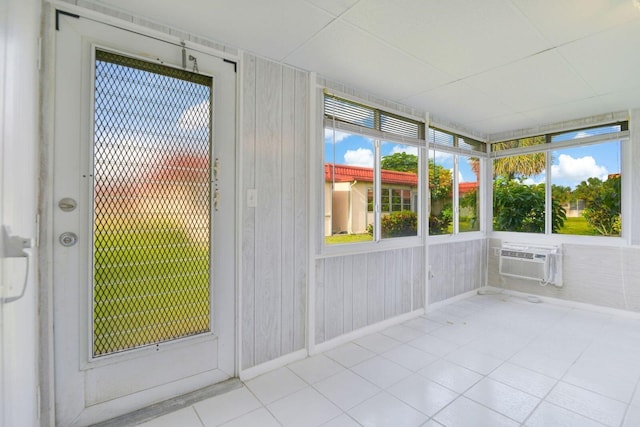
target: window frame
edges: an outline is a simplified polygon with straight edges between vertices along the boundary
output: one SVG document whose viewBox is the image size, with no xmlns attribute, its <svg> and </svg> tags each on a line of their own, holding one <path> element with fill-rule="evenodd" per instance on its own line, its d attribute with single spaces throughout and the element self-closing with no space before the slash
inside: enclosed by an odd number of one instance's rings
<svg viewBox="0 0 640 427">
<path fill-rule="evenodd" d="M 316 196 L 318 204 L 314 210 L 323 215 L 317 219 L 319 241 L 316 246 L 319 256 L 332 256 L 338 254 L 373 252 L 383 250 L 421 246 L 425 245 L 426 229 L 426 178 L 428 174 L 426 158 L 427 154 L 426 130 L 428 126 L 428 119 L 396 111 L 348 96 L 323 89 L 317 103 L 321 120 L 320 132 L 324 141 L 325 130 L 339 131 L 372 139 L 374 143 L 374 181 L 370 187 L 378 190 L 374 192 L 374 233 L 372 241 L 338 244 L 326 244 L 324 230 L 324 212 L 326 211 L 324 191 L 324 175 L 320 176 L 321 184 L 317 188 L 322 192 Z M 418 148 L 418 186 L 411 196 L 417 198 L 416 212 L 418 216 L 417 234 L 413 236 L 403 236 L 388 238 L 381 238 L 380 224 L 383 213 L 381 203 L 383 188 L 381 180 L 381 148 L 383 144 L 397 144 Z M 406 121 L 417 126 L 418 131 L 416 136 L 396 134 L 382 129 L 379 119 L 374 120 L 374 127 L 362 126 L 325 115 L 325 97 L 336 98 L 369 110 L 377 117 L 385 116 L 395 120 Z M 317 158 L 313 163 L 323 171 L 325 162 L 324 144 L 318 144 Z"/>
<path fill-rule="evenodd" d="M 532 135 L 492 141 L 489 145 L 487 176 L 491 183 L 487 190 L 487 199 L 489 208 L 486 212 L 486 224 L 491 235 L 498 238 L 523 240 L 523 238 L 536 242 L 543 239 L 547 242 L 558 243 L 570 243 L 606 245 L 616 246 L 629 240 L 629 227 L 624 225 L 630 217 L 630 203 L 629 199 L 630 177 L 625 172 L 629 170 L 630 154 L 630 143 L 629 120 L 616 119 L 602 123 L 554 131 L 544 134 Z M 620 236 L 585 235 L 553 233 L 552 226 L 552 190 L 553 178 L 550 169 L 552 162 L 551 154 L 555 151 L 565 149 L 610 143 L 611 142 L 620 142 L 620 150 L 621 196 L 620 196 L 622 224 Z M 495 159 L 533 153 L 545 153 L 545 228 L 544 233 L 534 233 L 493 230 L 493 207 L 494 203 L 493 190 L 493 165 Z M 619 131 L 598 134 L 586 137 L 554 141 L 553 138 L 559 135 L 613 126 L 621 126 Z M 508 148 L 494 151 L 493 146 L 498 143 L 536 137 L 544 137 L 544 143 L 524 147 Z"/>
<path fill-rule="evenodd" d="M 488 143 L 451 131 L 435 126 L 429 126 L 428 132 L 429 136 L 428 152 L 429 156 L 433 150 L 453 155 L 452 184 L 453 233 L 432 234 L 427 230 L 428 239 L 443 240 L 458 239 L 462 240 L 473 239 L 486 235 L 487 204 L 486 199 L 487 195 L 485 179 L 488 154 Z M 469 158 L 474 157 L 479 158 L 478 189 L 478 202 L 477 211 L 480 217 L 478 230 L 460 232 L 459 227 L 460 216 L 459 171 L 459 161 L 461 156 Z M 439 143 L 435 132 L 443 133 L 451 136 L 452 144 Z M 428 185 L 428 216 L 431 216 L 431 193 Z M 460 145 L 475 145 L 485 148 L 476 151 Z M 429 175 L 427 184 L 431 182 Z M 435 137 L 431 138 L 432 130 Z M 430 169 L 427 160 L 427 169 Z"/>
</svg>

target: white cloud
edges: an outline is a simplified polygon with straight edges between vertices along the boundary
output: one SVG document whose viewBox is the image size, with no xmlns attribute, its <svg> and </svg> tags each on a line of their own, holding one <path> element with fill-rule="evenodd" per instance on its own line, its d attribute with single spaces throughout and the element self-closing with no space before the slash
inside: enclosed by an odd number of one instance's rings
<svg viewBox="0 0 640 427">
<path fill-rule="evenodd" d="M 394 145 L 391 154 L 404 153 L 409 154 L 417 156 L 418 154 L 418 148 L 416 147 L 410 146 Z"/>
<path fill-rule="evenodd" d="M 574 135 L 573 139 L 578 139 L 588 137 L 594 135 L 586 131 L 580 131 Z"/>
<path fill-rule="evenodd" d="M 333 143 L 335 138 L 335 143 L 338 143 L 351 136 L 351 134 L 340 131 L 335 130 L 335 135 L 334 137 L 334 133 L 333 129 L 325 128 L 324 139 L 325 137 L 325 143 Z"/>
<path fill-rule="evenodd" d="M 436 164 L 439 164 L 448 161 L 452 161 L 454 155 L 450 153 L 437 150 L 429 150 L 429 159 L 431 160 L 435 160 Z"/>
<path fill-rule="evenodd" d="M 177 124 L 179 129 L 186 130 L 195 130 L 209 127 L 209 121 L 210 108 L 209 101 L 206 100 L 185 110 L 180 116 Z"/>
<path fill-rule="evenodd" d="M 544 183 L 545 181 L 544 177 L 543 176 L 538 179 L 537 180 L 531 177 L 529 177 L 523 180 L 523 184 L 528 185 L 536 185 Z"/>
<path fill-rule="evenodd" d="M 587 156 L 579 158 L 575 158 L 566 154 L 561 154 L 558 158 L 558 165 L 552 165 L 551 171 L 553 179 L 561 179 L 580 182 L 589 178 L 590 177 L 597 177 L 606 180 L 608 173 L 606 167 L 598 165 L 592 156 Z"/>
<path fill-rule="evenodd" d="M 374 157 L 372 149 L 359 148 L 355 150 L 347 150 L 344 155 L 344 159 L 347 165 L 356 166 L 373 167 L 373 163 Z"/>
</svg>

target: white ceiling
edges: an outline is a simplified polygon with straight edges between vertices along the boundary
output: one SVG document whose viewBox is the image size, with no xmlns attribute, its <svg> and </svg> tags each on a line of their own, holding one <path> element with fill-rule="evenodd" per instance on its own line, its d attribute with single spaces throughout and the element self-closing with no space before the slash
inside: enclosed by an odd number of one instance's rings
<svg viewBox="0 0 640 427">
<path fill-rule="evenodd" d="M 310 71 L 382 97 L 424 110 L 443 120 L 454 122 L 486 135 L 640 107 L 640 9 L 635 8 L 632 0 L 267 0 L 95 0 L 101 3 Z"/>
</svg>

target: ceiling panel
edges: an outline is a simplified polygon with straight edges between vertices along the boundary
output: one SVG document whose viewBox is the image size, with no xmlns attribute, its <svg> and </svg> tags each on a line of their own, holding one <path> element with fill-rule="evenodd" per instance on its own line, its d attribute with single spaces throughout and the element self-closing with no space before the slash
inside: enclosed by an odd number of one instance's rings
<svg viewBox="0 0 640 427">
<path fill-rule="evenodd" d="M 373 94 L 395 101 L 405 98 L 416 92 L 422 92 L 452 81 L 451 77 L 407 55 L 402 52 L 383 43 L 357 28 L 347 23 L 336 21 L 288 58 L 286 62 L 305 69 L 314 70 L 322 75 L 330 77 L 358 88 L 367 90 Z"/>
<path fill-rule="evenodd" d="M 546 124 L 570 120 L 611 112 L 611 110 L 607 110 L 600 97 L 595 96 L 587 99 L 582 99 L 578 101 L 563 103 L 563 104 L 547 106 L 543 108 L 529 111 L 523 113 L 526 117 L 541 125 Z"/>
<path fill-rule="evenodd" d="M 403 103 L 409 104 L 417 107 L 425 111 L 437 111 L 441 115 L 451 117 L 455 117 L 457 123 L 465 125 L 469 123 L 478 122 L 488 118 L 505 115 L 512 112 L 507 106 L 488 95 L 469 86 L 462 81 L 458 81 L 402 100 Z"/>
<path fill-rule="evenodd" d="M 336 16 L 341 15 L 359 1 L 357 0 L 305 0 L 314 5 Z"/>
<path fill-rule="evenodd" d="M 490 118 L 477 122 L 472 122 L 468 124 L 469 127 L 485 134 L 486 135 L 496 134 L 505 131 L 519 129 L 533 127 L 537 125 L 537 123 L 532 122 L 532 120 L 524 115 L 519 113 L 515 113 L 502 116 Z"/>
<path fill-rule="evenodd" d="M 285 56 L 328 24 L 335 16 L 305 1 L 279 0 L 262 1 L 246 0 L 218 0 L 214 1 L 202 0 L 163 1 L 153 0 L 101 0 L 100 3 L 107 4 L 159 22 L 233 46 L 250 51 L 275 60 L 282 60 Z"/>
<path fill-rule="evenodd" d="M 640 10 L 635 9 L 631 0 L 564 0 L 546 1 L 512 0 L 515 5 L 523 12 L 548 40 L 556 46 L 588 36 L 630 21 L 640 19 Z"/>
<path fill-rule="evenodd" d="M 638 86 L 638 76 L 640 68 L 640 21 L 634 21 L 623 26 L 603 32 L 593 36 L 562 46 L 558 50 L 580 75 L 596 92 L 600 94 L 632 88 Z"/>
<path fill-rule="evenodd" d="M 484 0 L 480 2 L 468 0 L 410 0 L 399 2 L 395 0 L 371 0 L 360 2 L 344 15 L 344 19 L 400 49 L 458 78 L 471 75 L 519 59 L 548 48 L 549 44 L 512 4 L 509 0 Z"/>
<path fill-rule="evenodd" d="M 554 105 L 567 103 L 572 101 L 590 98 L 596 95 L 588 85 L 577 75 L 560 55 L 554 51 L 547 51 L 483 74 L 464 80 L 477 89 L 491 94 L 497 99 L 512 107 L 518 112 L 524 112 Z"/>
<path fill-rule="evenodd" d="M 636 76 L 639 69 L 640 12 L 631 0 L 231 0 L 84 0 L 105 5 L 266 57 L 317 73 L 324 77 L 415 108 L 428 110 L 435 116 L 489 134 L 528 128 L 570 119 L 640 107 L 640 84 Z"/>
</svg>

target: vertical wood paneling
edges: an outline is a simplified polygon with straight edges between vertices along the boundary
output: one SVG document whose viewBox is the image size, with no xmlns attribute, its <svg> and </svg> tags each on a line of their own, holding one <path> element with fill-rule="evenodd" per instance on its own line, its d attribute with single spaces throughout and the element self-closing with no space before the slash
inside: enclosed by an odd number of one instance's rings
<svg viewBox="0 0 640 427">
<path fill-rule="evenodd" d="M 413 305 L 411 308 L 412 311 L 420 308 L 424 308 L 425 290 L 425 273 L 428 267 L 424 265 L 424 248 L 419 247 L 413 249 L 411 277 L 413 278 Z"/>
<path fill-rule="evenodd" d="M 355 257 L 351 256 L 343 258 L 343 274 L 342 287 L 343 311 L 342 316 L 343 328 L 342 333 L 346 333 L 353 330 L 353 288 L 354 272 L 353 270 Z"/>
<path fill-rule="evenodd" d="M 352 305 L 353 329 L 361 328 L 368 325 L 368 298 L 367 294 L 368 290 L 367 281 L 368 280 L 367 273 L 369 269 L 368 258 L 365 254 L 352 256 L 352 277 L 353 299 Z"/>
<path fill-rule="evenodd" d="M 281 338 L 281 354 L 286 354 L 293 351 L 294 337 L 295 281 L 294 253 L 295 245 L 295 173 L 294 165 L 295 159 L 295 70 L 284 66 L 282 73 L 282 118 L 281 129 L 282 145 L 280 150 L 281 160 L 281 179 L 280 186 L 282 194 L 281 203 L 281 219 L 282 223 L 281 240 L 282 287 Z"/>
<path fill-rule="evenodd" d="M 316 345 L 338 336 L 411 311 L 423 306 L 424 296 L 424 288 L 423 247 L 414 247 L 365 254 L 338 256 L 317 260 L 316 303 Z M 412 296 L 415 300 L 412 307 Z"/>
<path fill-rule="evenodd" d="M 486 261 L 486 244 L 484 238 L 479 240 L 433 245 L 429 247 L 429 263 L 432 268 L 433 277 L 429 282 L 429 304 L 439 302 L 478 288 L 484 285 L 484 269 L 483 265 Z"/>
<path fill-rule="evenodd" d="M 256 104 L 255 99 L 256 91 L 255 82 L 256 78 L 255 57 L 245 54 L 242 67 L 243 73 L 242 77 L 243 97 L 241 105 L 242 111 L 241 144 L 241 161 L 242 185 L 240 199 L 242 203 L 241 263 L 242 267 L 241 276 L 241 317 L 242 323 L 241 350 L 241 368 L 248 368 L 255 364 L 255 236 L 255 208 L 249 208 L 246 204 L 246 189 L 255 188 L 255 145 L 256 123 Z"/>
<path fill-rule="evenodd" d="M 343 256 L 326 259 L 324 272 L 325 278 L 324 282 L 325 296 L 325 311 L 324 315 L 325 333 L 325 339 L 330 339 L 343 334 L 344 303 L 343 294 L 343 289 L 344 273 L 343 268 L 344 260 Z"/>
<path fill-rule="evenodd" d="M 392 317 L 396 311 L 396 306 L 397 296 L 396 291 L 398 287 L 397 285 L 398 275 L 397 256 L 396 258 L 397 251 L 389 251 L 384 254 L 384 282 L 383 280 L 384 294 L 383 301 L 384 309 L 383 318 L 388 318 Z"/>
<path fill-rule="evenodd" d="M 245 369 L 305 347 L 307 263 L 307 173 L 308 151 L 307 124 L 308 74 L 247 54 L 243 56 L 242 78 L 242 112 L 240 161 L 242 184 L 240 196 L 243 206 L 241 222 L 242 256 L 241 289 L 242 353 L 241 368 Z M 258 203 L 256 209 L 246 206 L 246 194 L 249 189 L 257 189 Z"/>
<path fill-rule="evenodd" d="M 306 319 L 307 308 L 306 304 L 307 294 L 308 243 L 307 238 L 308 210 L 307 188 L 308 142 L 307 112 L 308 108 L 308 85 L 309 81 L 308 74 L 302 71 L 296 71 L 294 78 L 294 109 L 295 113 L 294 128 L 294 158 L 293 162 L 295 182 L 294 187 L 295 200 L 294 205 L 294 278 L 294 337 L 293 350 L 298 350 L 305 347 Z"/>
<path fill-rule="evenodd" d="M 281 268 L 282 246 L 282 191 L 280 187 L 282 182 L 281 142 L 282 134 L 282 66 L 262 59 L 256 59 L 256 68 L 256 142 L 256 183 L 258 203 L 256 219 L 256 313 L 256 363 L 262 363 L 273 359 L 281 355 L 281 346 L 282 274 Z"/>
<path fill-rule="evenodd" d="M 411 304 L 413 289 L 416 286 L 415 281 L 419 279 L 419 278 L 413 276 L 414 252 L 415 252 L 414 248 L 408 248 L 402 250 L 400 254 L 401 267 L 399 273 L 401 280 L 399 292 L 400 298 L 399 313 L 405 313 L 412 310 L 412 304 Z"/>
<path fill-rule="evenodd" d="M 384 281 L 385 277 L 385 252 L 376 253 L 368 254 L 367 287 L 368 312 L 367 319 L 368 324 L 372 324 L 384 320 L 385 303 L 384 299 L 385 295 Z"/>
<path fill-rule="evenodd" d="M 316 280 L 315 287 L 315 326 L 314 330 L 315 336 L 315 343 L 317 344 L 325 341 L 325 307 L 324 294 L 325 280 L 324 275 L 326 260 L 317 260 L 316 265 L 315 276 Z"/>
</svg>

